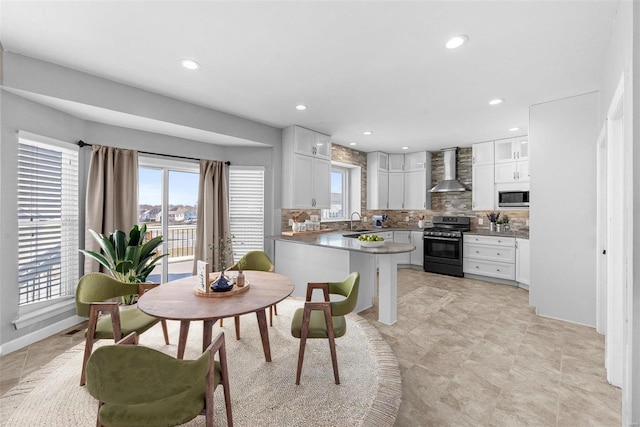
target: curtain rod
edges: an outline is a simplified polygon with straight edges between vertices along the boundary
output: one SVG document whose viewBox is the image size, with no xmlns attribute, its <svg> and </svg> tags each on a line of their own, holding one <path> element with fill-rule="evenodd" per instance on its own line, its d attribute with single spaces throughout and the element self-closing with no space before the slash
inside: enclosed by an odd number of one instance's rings
<svg viewBox="0 0 640 427">
<path fill-rule="evenodd" d="M 155 153 L 143 151 L 138 151 L 138 153 L 153 155 L 155 155 L 165 157 L 182 159 L 189 160 L 200 161 L 201 159 L 194 158 L 190 157 L 174 155 L 163 154 L 159 153 Z M 91 147 L 93 145 L 92 144 L 79 140 L 77 144 L 80 148 L 87 146 Z M 229 165 L 232 163 L 229 161 L 223 162 L 227 165 Z"/>
</svg>

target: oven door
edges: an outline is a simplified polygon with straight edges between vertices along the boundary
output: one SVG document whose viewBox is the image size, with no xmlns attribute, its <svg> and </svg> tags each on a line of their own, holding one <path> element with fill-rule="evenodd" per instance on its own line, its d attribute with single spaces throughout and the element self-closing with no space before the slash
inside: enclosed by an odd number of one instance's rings
<svg viewBox="0 0 640 427">
<path fill-rule="evenodd" d="M 456 265 L 462 265 L 462 248 L 461 239 L 456 237 L 452 238 L 448 237 L 424 236 L 424 259 L 425 263 L 432 262 Z"/>
</svg>

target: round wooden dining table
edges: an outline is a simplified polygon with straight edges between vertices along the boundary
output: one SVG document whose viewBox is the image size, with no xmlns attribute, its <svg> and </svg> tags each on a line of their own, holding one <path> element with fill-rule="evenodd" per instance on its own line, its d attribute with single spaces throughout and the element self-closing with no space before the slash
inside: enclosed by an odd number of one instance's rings
<svg viewBox="0 0 640 427">
<path fill-rule="evenodd" d="M 218 319 L 250 313 L 256 313 L 259 328 L 266 362 L 271 362 L 271 357 L 267 323 L 265 309 L 283 300 L 293 292 L 294 286 L 291 279 L 278 273 L 246 270 L 244 272 L 249 287 L 246 291 L 213 297 L 196 295 L 197 275 L 165 283 L 150 290 L 140 297 L 137 307 L 146 314 L 163 319 L 180 321 L 180 332 L 177 358 L 182 359 L 184 355 L 190 323 L 194 321 L 203 321 L 203 340 L 202 347 L 204 351 L 211 342 L 213 326 Z M 237 272 L 228 272 L 229 276 L 237 275 Z M 219 274 L 213 272 L 211 276 Z"/>
</svg>

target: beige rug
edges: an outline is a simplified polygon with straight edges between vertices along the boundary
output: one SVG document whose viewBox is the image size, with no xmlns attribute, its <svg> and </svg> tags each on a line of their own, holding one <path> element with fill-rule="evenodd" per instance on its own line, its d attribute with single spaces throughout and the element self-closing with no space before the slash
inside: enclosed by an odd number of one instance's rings
<svg viewBox="0 0 640 427">
<path fill-rule="evenodd" d="M 400 375 L 396 357 L 374 327 L 357 315 L 348 315 L 348 333 L 336 341 L 341 385 L 334 384 L 329 350 L 327 340 L 308 340 L 300 386 L 294 385 L 299 341 L 290 335 L 290 322 L 294 310 L 303 304 L 302 300 L 290 298 L 277 305 L 279 315 L 274 317 L 274 326 L 269 328 L 272 362 L 265 362 L 255 315 L 241 316 L 241 340 L 235 340 L 232 318 L 226 320 L 224 327 L 229 365 L 234 424 L 240 426 L 388 426 L 394 425 L 401 397 Z M 83 348 L 82 344 L 71 349 L 28 377 L 5 394 L 0 401 L 0 426 L 95 426 L 97 403 L 83 387 L 78 386 Z M 176 356 L 179 323 L 169 322 L 171 346 L 162 345 L 160 324 L 140 336 L 140 344 L 155 348 Z M 185 358 L 194 358 L 201 353 L 201 322 L 194 322 L 191 327 Z M 222 389 L 218 388 L 215 394 L 216 426 L 226 426 Z M 204 417 L 200 415 L 185 426 L 204 426 Z M 221 329 L 216 325 L 214 329 L 214 337 Z"/>
</svg>

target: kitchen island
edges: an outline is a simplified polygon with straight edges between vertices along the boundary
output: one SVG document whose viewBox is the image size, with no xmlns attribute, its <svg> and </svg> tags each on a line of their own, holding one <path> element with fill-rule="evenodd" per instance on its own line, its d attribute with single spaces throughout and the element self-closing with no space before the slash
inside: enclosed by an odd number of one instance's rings
<svg viewBox="0 0 640 427">
<path fill-rule="evenodd" d="M 267 237 L 267 242 L 272 241 L 275 267 L 277 272 L 291 278 L 295 286 L 293 295 L 305 298 L 307 282 L 328 282 L 341 281 L 350 273 L 356 271 L 360 273 L 360 285 L 358 299 L 355 311 L 359 312 L 373 306 L 377 280 L 379 321 L 389 325 L 397 322 L 397 276 L 398 254 L 415 251 L 415 245 L 385 241 L 383 246 L 375 248 L 361 247 L 359 241 L 355 238 L 344 237 L 339 231 L 330 233 L 289 236 L 280 235 Z"/>
</svg>

